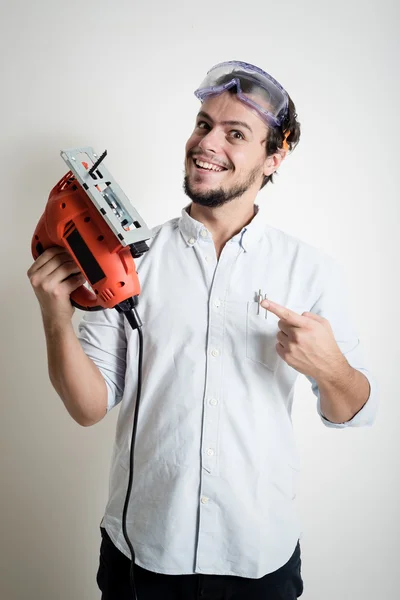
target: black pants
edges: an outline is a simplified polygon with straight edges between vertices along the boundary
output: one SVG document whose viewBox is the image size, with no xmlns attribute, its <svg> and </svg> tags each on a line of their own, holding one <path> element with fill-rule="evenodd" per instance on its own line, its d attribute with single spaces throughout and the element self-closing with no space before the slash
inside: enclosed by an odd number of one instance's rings
<svg viewBox="0 0 400 600">
<path fill-rule="evenodd" d="M 152 572 L 135 565 L 134 572 L 135 583 L 138 600 L 295 600 L 303 593 L 303 583 L 301 575 L 300 543 L 298 542 L 292 556 L 286 564 L 279 569 L 259 579 L 251 579 L 235 576 L 194 574 L 188 575 L 165 575 Z M 102 541 L 100 551 L 100 561 L 97 577 L 97 583 L 102 593 L 101 600 L 133 600 L 130 584 L 130 560 L 114 546 L 105 529 L 101 528 Z"/>
</svg>

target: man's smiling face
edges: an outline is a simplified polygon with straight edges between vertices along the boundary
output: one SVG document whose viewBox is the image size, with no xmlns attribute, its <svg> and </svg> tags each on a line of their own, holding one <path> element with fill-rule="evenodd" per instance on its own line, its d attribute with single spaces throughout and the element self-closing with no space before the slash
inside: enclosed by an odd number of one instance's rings
<svg viewBox="0 0 400 600">
<path fill-rule="evenodd" d="M 264 177 L 277 169 L 276 159 L 266 158 L 265 144 L 267 135 L 267 127 L 258 115 L 247 107 L 234 95 L 225 92 L 220 95 L 209 98 L 203 103 L 197 116 L 194 130 L 185 147 L 185 171 L 184 190 L 194 203 L 210 207 L 216 207 L 244 194 L 248 190 L 254 198 L 260 187 Z M 260 98 L 254 96 L 253 99 L 261 104 Z"/>
</svg>

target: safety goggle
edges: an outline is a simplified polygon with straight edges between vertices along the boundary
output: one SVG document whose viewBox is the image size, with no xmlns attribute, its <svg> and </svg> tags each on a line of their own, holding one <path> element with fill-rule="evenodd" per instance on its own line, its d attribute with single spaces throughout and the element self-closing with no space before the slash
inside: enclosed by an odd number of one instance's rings
<svg viewBox="0 0 400 600">
<path fill-rule="evenodd" d="M 287 92 L 272 76 L 255 66 L 248 63 L 237 61 L 228 61 L 216 65 L 209 70 L 205 78 L 198 89 L 194 92 L 197 98 L 202 102 L 210 96 L 218 95 L 235 86 L 238 99 L 257 112 L 266 124 L 273 127 L 281 127 L 284 120 L 287 116 L 289 100 Z M 266 103 L 267 108 L 257 103 L 243 91 L 239 76 L 257 87 L 255 93 L 259 94 Z M 286 137 L 291 133 L 287 132 L 285 139 L 285 146 L 287 147 Z"/>
</svg>

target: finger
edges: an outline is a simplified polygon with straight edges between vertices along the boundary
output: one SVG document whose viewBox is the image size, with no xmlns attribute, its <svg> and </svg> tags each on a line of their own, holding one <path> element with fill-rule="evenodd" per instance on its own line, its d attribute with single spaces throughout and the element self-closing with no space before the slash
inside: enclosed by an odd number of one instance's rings
<svg viewBox="0 0 400 600">
<path fill-rule="evenodd" d="M 74 266 L 71 266 L 72 272 L 63 279 L 62 279 L 61 283 L 80 274 L 84 277 L 84 278 L 86 282 L 86 279 L 83 274 L 77 267 L 75 263 L 74 262 Z"/>
<path fill-rule="evenodd" d="M 66 252 L 65 248 L 60 246 L 54 246 L 47 249 L 40 255 L 38 257 L 34 262 L 29 269 L 27 273 L 28 277 L 29 277 L 35 273 L 46 264 L 53 258 L 58 255 Z"/>
<path fill-rule="evenodd" d="M 278 355 L 286 362 L 287 362 L 285 356 L 285 348 L 278 342 L 275 347 Z"/>
<path fill-rule="evenodd" d="M 292 328 L 293 330 L 293 326 L 288 324 L 287 322 L 281 319 L 278 322 L 278 326 L 282 332 L 286 335 L 290 335 Z"/>
<path fill-rule="evenodd" d="M 79 272 L 80 273 L 71 275 L 62 282 L 61 287 L 63 292 L 70 294 L 85 283 L 86 279 L 83 274 Z"/>
<path fill-rule="evenodd" d="M 81 272 L 74 260 L 70 258 L 56 267 L 47 277 L 48 284 L 50 288 L 60 284 L 66 281 L 67 279 L 77 275 Z"/>
<path fill-rule="evenodd" d="M 295 312 L 270 300 L 264 300 L 259 304 L 263 307 L 277 316 L 288 324 L 296 327 L 300 327 L 304 325 L 304 319 L 302 316 Z"/>
<path fill-rule="evenodd" d="M 33 277 L 37 280 L 42 281 L 53 274 L 61 265 L 66 264 L 76 264 L 71 257 L 71 255 L 63 249 L 61 250 L 63 251 L 55 253 L 52 257 L 50 254 L 50 258 L 40 266 L 36 265 L 36 268 L 32 268 L 30 275 L 31 281 Z M 79 271 L 77 266 L 75 273 Z"/>
<path fill-rule="evenodd" d="M 67 255 L 67 259 L 63 262 L 60 262 L 60 257 L 55 257 L 44 266 L 37 273 L 33 274 L 30 280 L 34 289 L 42 290 L 46 293 L 53 293 L 58 289 L 60 285 L 68 276 L 79 274 L 79 269 L 74 261 Z M 54 266 L 53 261 L 57 261 L 55 267 Z"/>
<path fill-rule="evenodd" d="M 287 344 L 289 339 L 287 335 L 280 331 L 277 335 L 276 337 L 279 343 L 284 347 L 286 347 Z"/>
<path fill-rule="evenodd" d="M 308 318 L 310 318 L 317 321 L 322 322 L 326 320 L 325 318 L 321 316 L 314 313 L 308 312 L 303 312 L 302 315 Z"/>
</svg>

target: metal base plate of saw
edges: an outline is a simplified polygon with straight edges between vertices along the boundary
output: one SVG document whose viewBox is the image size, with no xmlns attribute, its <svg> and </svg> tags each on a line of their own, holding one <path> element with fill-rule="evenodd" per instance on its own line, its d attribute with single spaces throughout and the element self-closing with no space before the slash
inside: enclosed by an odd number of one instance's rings
<svg viewBox="0 0 400 600">
<path fill-rule="evenodd" d="M 152 234 L 143 219 L 132 205 L 126 195 L 102 162 L 107 154 L 106 150 L 100 157 L 95 153 L 92 146 L 72 149 L 62 150 L 60 154 L 77 180 L 86 192 L 111 229 L 120 241 L 122 246 L 127 246 L 151 238 Z"/>
</svg>

